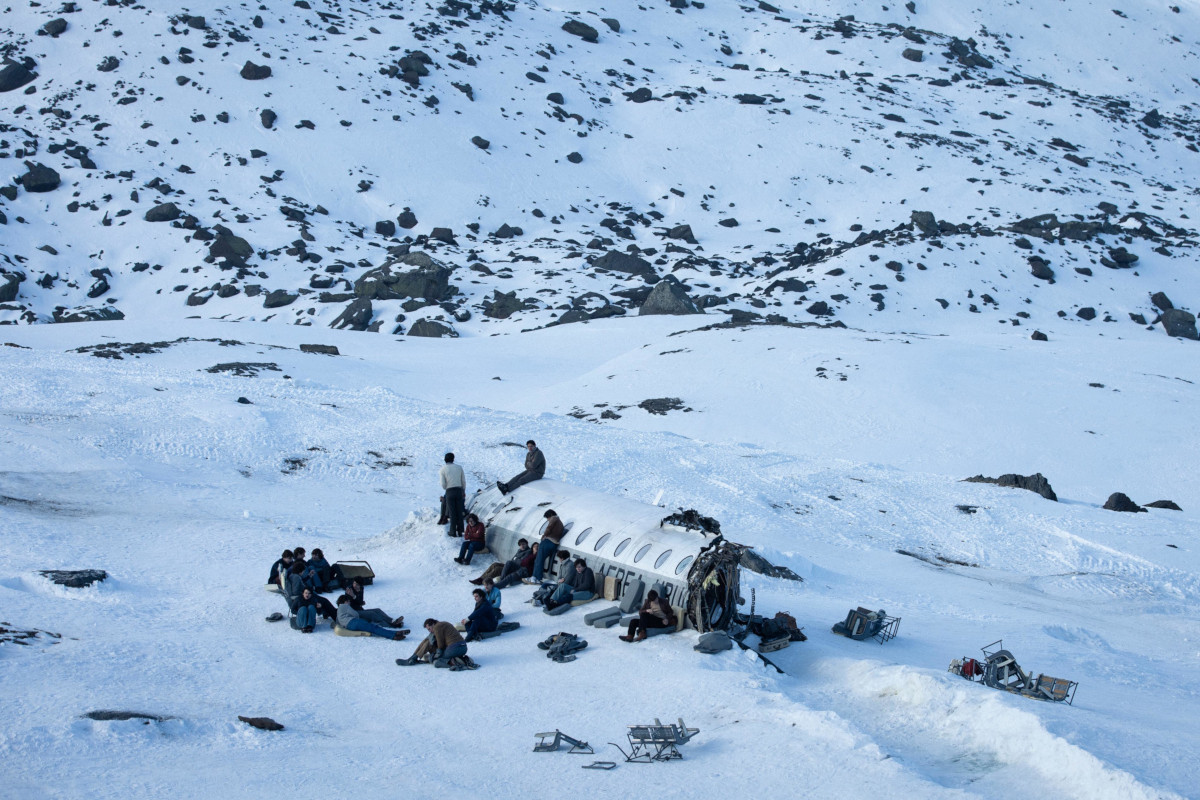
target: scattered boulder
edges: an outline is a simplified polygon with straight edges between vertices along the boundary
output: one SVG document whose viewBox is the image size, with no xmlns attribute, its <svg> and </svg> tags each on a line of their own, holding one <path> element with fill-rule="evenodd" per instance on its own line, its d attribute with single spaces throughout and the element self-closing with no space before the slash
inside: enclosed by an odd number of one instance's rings
<svg viewBox="0 0 1200 800">
<path fill-rule="evenodd" d="M 415 215 L 410 209 L 406 208 L 403 212 L 398 215 L 397 219 L 397 223 L 400 228 L 408 230 L 413 228 L 419 223 Z"/>
<path fill-rule="evenodd" d="M 391 237 L 395 236 L 396 230 L 396 223 L 391 220 L 382 220 L 375 223 L 375 233 L 387 237 Z"/>
<path fill-rule="evenodd" d="M 1147 510 L 1139 506 L 1135 503 L 1126 495 L 1120 492 L 1115 492 L 1109 496 L 1103 507 L 1104 509 L 1108 510 L 1126 512 L 1144 512 Z"/>
<path fill-rule="evenodd" d="M 471 139 L 472 144 L 473 144 L 480 149 L 487 151 L 490 146 L 490 141 L 478 136 L 473 136 Z"/>
<path fill-rule="evenodd" d="M 655 415 L 666 415 L 669 411 L 676 410 L 691 411 L 691 408 L 685 408 L 683 402 L 680 398 L 666 397 L 661 398 L 653 398 L 644 400 L 638 403 L 638 407 L 644 409 L 649 413 Z"/>
<path fill-rule="evenodd" d="M 94 710 L 81 715 L 85 718 L 97 721 L 118 721 L 143 720 L 147 725 L 151 722 L 162 722 L 173 717 L 131 711 L 109 710 Z"/>
<path fill-rule="evenodd" d="M 244 267 L 248 258 L 254 254 L 253 248 L 244 238 L 237 236 L 225 226 L 219 225 L 213 227 L 216 234 L 209 246 L 209 258 L 213 260 L 222 259 L 228 266 Z"/>
<path fill-rule="evenodd" d="M 340 355 L 338 348 L 332 345 L 316 344 L 301 344 L 299 347 L 300 351 L 305 353 L 320 354 L 336 356 Z"/>
<path fill-rule="evenodd" d="M 267 717 L 250 717 L 239 715 L 238 719 L 250 726 L 260 730 L 271 731 L 281 731 L 286 728 L 272 719 Z"/>
<path fill-rule="evenodd" d="M 933 213 L 926 211 L 913 211 L 910 216 L 910 220 L 915 227 L 923 234 L 927 236 L 937 236 L 940 232 L 940 228 Z"/>
<path fill-rule="evenodd" d="M 1173 309 L 1174 305 L 1166 295 L 1162 291 L 1153 293 L 1150 299 L 1152 304 L 1161 311 L 1165 311 Z"/>
<path fill-rule="evenodd" d="M 666 234 L 667 238 L 672 239 L 685 241 L 690 244 L 698 244 L 694 236 L 690 225 L 686 224 L 682 224 L 673 227 L 668 230 Z"/>
<path fill-rule="evenodd" d="M 997 478 L 991 478 L 978 475 L 965 479 L 965 482 L 990 483 L 1004 487 L 1019 488 L 1034 492 L 1049 500 L 1057 501 L 1057 497 L 1046 478 L 1040 472 L 1030 476 L 1025 476 L 1014 474 L 1005 474 Z"/>
<path fill-rule="evenodd" d="M 115 56 L 106 56 L 97 67 L 97 70 L 103 73 L 114 71 L 118 68 L 120 62 Z"/>
<path fill-rule="evenodd" d="M 639 276 L 648 280 L 656 279 L 657 275 L 650 263 L 644 259 L 627 253 L 615 250 L 609 250 L 608 252 L 592 261 L 591 266 L 596 269 L 602 269 Z"/>
<path fill-rule="evenodd" d="M 429 238 L 435 240 L 454 245 L 457 244 L 453 234 L 452 229 L 444 227 L 434 227 L 429 235 Z"/>
<path fill-rule="evenodd" d="M 639 315 L 686 315 L 703 313 L 693 302 L 684 286 L 672 276 L 668 276 L 654 285 L 653 289 L 639 309 Z"/>
<path fill-rule="evenodd" d="M 18 273 L 0 273 L 0 303 L 5 303 L 14 301 L 18 294 L 20 285 L 24 280 L 24 276 Z"/>
<path fill-rule="evenodd" d="M 107 579 L 108 574 L 105 570 L 91 569 L 83 570 L 40 570 L 39 574 L 49 579 L 55 584 L 70 588 L 84 588 L 98 582 L 102 582 Z"/>
<path fill-rule="evenodd" d="M 265 296 L 263 306 L 266 309 L 278 308 L 287 306 L 294 302 L 300 295 L 292 293 L 285 289 L 278 289 L 270 292 Z"/>
<path fill-rule="evenodd" d="M 1090 321 L 1096 318 L 1097 314 L 1094 308 L 1090 307 L 1082 307 L 1076 311 L 1076 316 L 1086 321 Z"/>
<path fill-rule="evenodd" d="M 578 164 L 582 162 L 583 158 L 581 154 L 577 152 L 570 152 L 566 157 L 567 161 L 574 164 Z"/>
<path fill-rule="evenodd" d="M 807 313 L 816 316 L 830 316 L 834 313 L 826 301 L 817 301 L 809 306 L 806 310 Z"/>
<path fill-rule="evenodd" d="M 914 48 L 906 48 L 902 53 L 902 57 L 910 61 L 919 63 L 923 61 L 923 50 Z"/>
<path fill-rule="evenodd" d="M 1031 340 L 1036 341 L 1048 341 L 1047 335 L 1041 331 L 1035 330 L 1031 335 Z"/>
<path fill-rule="evenodd" d="M 561 29 L 568 33 L 579 37 L 586 42 L 593 43 L 597 43 L 599 34 L 596 29 L 579 20 L 571 19 L 564 23 Z"/>
<path fill-rule="evenodd" d="M 621 29 L 619 21 L 613 18 L 602 18 L 601 21 L 609 27 L 612 32 L 619 33 Z"/>
<path fill-rule="evenodd" d="M 453 328 L 436 320 L 422 319 L 413 324 L 410 328 L 407 335 L 409 336 L 429 338 L 457 338 L 458 334 Z"/>
<path fill-rule="evenodd" d="M 1035 278 L 1053 282 L 1055 275 L 1047 261 L 1039 256 L 1030 256 L 1027 260 L 1030 266 L 1031 273 Z"/>
<path fill-rule="evenodd" d="M 409 254 L 364 273 L 354 284 L 354 294 L 359 298 L 383 300 L 416 298 L 432 302 L 439 302 L 449 297 L 456 291 L 448 284 L 452 270 L 435 262 L 425 252 Z M 418 264 L 417 269 L 398 271 L 397 266 Z"/>
<path fill-rule="evenodd" d="M 1145 508 L 1155 508 L 1182 511 L 1182 508 L 1174 502 L 1170 500 L 1159 500 L 1146 504 Z"/>
<path fill-rule="evenodd" d="M 514 313 L 525 309 L 526 305 L 523 301 L 517 299 L 515 290 L 506 294 L 494 289 L 492 299 L 484 302 L 484 316 L 496 319 L 506 319 Z"/>
<path fill-rule="evenodd" d="M 270 109 L 263 109 L 260 113 L 260 121 L 263 128 L 272 129 L 277 119 L 277 113 Z"/>
<path fill-rule="evenodd" d="M 155 206 L 147 211 L 144 216 L 144 220 L 148 222 L 160 222 L 171 221 L 179 218 L 183 213 L 174 202 L 167 202 Z"/>
<path fill-rule="evenodd" d="M 106 305 L 98 308 L 92 307 L 83 307 L 72 310 L 68 310 L 64 308 L 56 308 L 53 313 L 53 319 L 55 323 L 69 323 L 99 321 L 115 321 L 124 319 L 125 315 L 113 305 Z"/>
<path fill-rule="evenodd" d="M 28 171 L 17 179 L 27 192 L 36 193 L 51 192 L 61 184 L 61 179 L 57 171 L 40 163 L 25 162 Z"/>
<path fill-rule="evenodd" d="M 0 70 L 0 93 L 12 91 L 25 85 L 35 80 L 37 76 L 22 64 L 9 61 Z"/>
<path fill-rule="evenodd" d="M 1181 309 L 1172 308 L 1163 312 L 1160 318 L 1166 332 L 1170 336 L 1194 340 L 1200 339 L 1196 326 L 1196 318 L 1192 313 Z"/>
<path fill-rule="evenodd" d="M 45 23 L 38 31 L 39 35 L 45 35 L 56 38 L 67 30 L 68 24 L 66 20 L 62 18 L 56 18 Z"/>
<path fill-rule="evenodd" d="M 250 80 L 262 80 L 272 76 L 272 68 L 268 65 L 256 65 L 251 61 L 247 60 L 241 69 L 240 74 L 243 79 Z"/>
<path fill-rule="evenodd" d="M 491 234 L 492 237 L 502 239 L 509 239 L 523 235 L 523 230 L 519 227 L 511 226 L 504 222 L 498 229 Z"/>
</svg>

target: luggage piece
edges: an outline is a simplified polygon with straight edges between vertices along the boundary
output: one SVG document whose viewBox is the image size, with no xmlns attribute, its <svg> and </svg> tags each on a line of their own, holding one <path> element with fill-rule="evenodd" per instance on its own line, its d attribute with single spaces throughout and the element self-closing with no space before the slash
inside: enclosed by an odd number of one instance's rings
<svg viewBox="0 0 1200 800">
<path fill-rule="evenodd" d="M 357 577 L 364 586 L 372 585 L 375 574 L 367 561 L 338 561 L 332 566 L 341 568 L 341 572 L 347 582 Z"/>
<path fill-rule="evenodd" d="M 334 633 L 339 636 L 352 637 L 364 637 L 372 635 L 367 631 L 358 631 L 352 630 L 338 626 L 334 626 Z"/>
<path fill-rule="evenodd" d="M 620 611 L 624 614 L 637 613 L 641 606 L 642 601 L 642 597 L 645 587 L 643 582 L 635 579 L 630 582 L 626 588 L 619 605 Z"/>
<path fill-rule="evenodd" d="M 603 580 L 602 595 L 604 599 L 612 601 L 617 599 L 617 586 L 616 579 L 611 576 L 606 576 Z"/>
<path fill-rule="evenodd" d="M 620 608 L 613 606 L 605 609 L 589 613 L 584 616 L 584 620 L 585 624 L 593 625 L 598 620 L 605 617 L 612 616 L 620 617 Z"/>
<path fill-rule="evenodd" d="M 592 623 L 593 627 L 606 629 L 617 625 L 620 621 L 620 615 L 612 615 L 610 616 L 602 617 Z"/>
</svg>

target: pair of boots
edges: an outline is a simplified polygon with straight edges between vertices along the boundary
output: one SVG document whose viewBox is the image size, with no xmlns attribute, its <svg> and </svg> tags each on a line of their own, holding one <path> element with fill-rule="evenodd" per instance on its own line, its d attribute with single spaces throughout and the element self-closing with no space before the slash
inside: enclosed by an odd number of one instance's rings
<svg viewBox="0 0 1200 800">
<path fill-rule="evenodd" d="M 639 629 L 635 636 L 624 635 L 620 635 L 619 639 L 626 642 L 641 642 L 647 638 L 647 632 L 643 629 Z"/>
</svg>

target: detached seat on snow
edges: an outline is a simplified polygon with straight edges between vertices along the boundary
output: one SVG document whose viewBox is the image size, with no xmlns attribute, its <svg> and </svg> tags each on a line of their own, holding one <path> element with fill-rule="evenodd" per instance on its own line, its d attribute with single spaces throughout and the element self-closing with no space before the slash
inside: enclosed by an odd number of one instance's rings
<svg viewBox="0 0 1200 800">
<path fill-rule="evenodd" d="M 339 625 L 334 625 L 334 633 L 339 636 L 352 637 L 368 637 L 371 635 L 369 631 L 357 631 L 344 628 Z"/>
</svg>

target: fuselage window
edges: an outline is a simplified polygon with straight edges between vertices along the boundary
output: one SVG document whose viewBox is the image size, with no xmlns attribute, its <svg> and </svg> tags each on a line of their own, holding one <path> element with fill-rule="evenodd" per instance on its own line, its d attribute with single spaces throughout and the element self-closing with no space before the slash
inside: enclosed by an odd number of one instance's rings
<svg viewBox="0 0 1200 800">
<path fill-rule="evenodd" d="M 630 544 L 632 540 L 631 538 L 626 538 L 618 545 L 614 551 L 614 556 L 619 556 Z"/>
<path fill-rule="evenodd" d="M 600 550 L 613 535 L 610 533 L 606 533 L 597 541 L 594 547 L 594 552 L 599 552 Z"/>
<path fill-rule="evenodd" d="M 638 563 L 647 553 L 651 548 L 653 546 L 652 543 L 648 543 L 638 550 L 633 559 L 634 563 Z"/>
<path fill-rule="evenodd" d="M 694 556 L 687 556 L 676 566 L 675 574 L 678 575 L 684 572 L 692 563 L 694 559 Z"/>
<path fill-rule="evenodd" d="M 581 543 L 587 538 L 593 528 L 589 527 L 583 530 L 578 536 L 575 540 L 575 545 L 579 545 Z"/>
<path fill-rule="evenodd" d="M 667 560 L 671 554 L 673 550 L 668 549 L 661 554 L 655 562 L 654 567 L 656 569 L 660 568 Z"/>
</svg>

